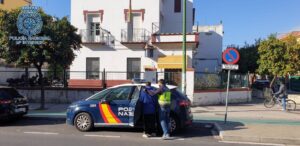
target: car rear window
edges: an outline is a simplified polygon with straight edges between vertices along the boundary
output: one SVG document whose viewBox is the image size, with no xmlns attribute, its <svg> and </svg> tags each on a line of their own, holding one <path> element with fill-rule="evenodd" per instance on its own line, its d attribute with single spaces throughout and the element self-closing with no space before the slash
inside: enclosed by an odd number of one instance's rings
<svg viewBox="0 0 300 146">
<path fill-rule="evenodd" d="M 3 99 L 8 99 L 10 98 L 23 97 L 17 92 L 18 91 L 12 88 L 8 88 L 6 89 L 0 89 L 0 98 Z"/>
<path fill-rule="evenodd" d="M 178 89 L 172 89 L 171 92 L 174 96 L 174 97 L 182 99 L 186 99 L 186 95 L 185 97 L 181 92 L 182 91 L 178 91 Z"/>
</svg>

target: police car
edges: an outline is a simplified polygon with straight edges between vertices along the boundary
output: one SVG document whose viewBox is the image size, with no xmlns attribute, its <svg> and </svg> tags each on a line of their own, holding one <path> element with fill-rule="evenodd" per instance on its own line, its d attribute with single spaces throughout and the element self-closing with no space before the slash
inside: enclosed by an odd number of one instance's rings
<svg viewBox="0 0 300 146">
<path fill-rule="evenodd" d="M 79 131 L 88 131 L 96 127 L 142 127 L 143 125 L 142 110 L 141 112 L 142 106 L 139 101 L 140 92 L 144 89 L 144 84 L 123 84 L 106 89 L 100 92 L 95 94 L 88 98 L 84 100 L 76 102 L 70 105 L 67 110 L 67 124 L 75 126 Z M 171 128 L 171 132 L 175 132 L 191 124 L 193 118 L 190 107 L 190 100 L 179 91 L 178 91 L 176 86 L 167 85 L 171 92 L 171 109 L 170 118 Z M 151 85 L 155 88 L 158 88 L 158 85 Z"/>
</svg>

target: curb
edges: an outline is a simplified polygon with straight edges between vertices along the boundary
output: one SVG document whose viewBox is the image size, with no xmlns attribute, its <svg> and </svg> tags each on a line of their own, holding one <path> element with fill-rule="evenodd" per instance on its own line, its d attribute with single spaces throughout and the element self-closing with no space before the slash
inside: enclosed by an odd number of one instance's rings
<svg viewBox="0 0 300 146">
<path fill-rule="evenodd" d="M 300 139 L 298 138 L 282 138 L 266 137 L 248 136 L 244 136 L 230 135 L 226 135 L 226 133 L 219 124 L 220 123 L 213 122 L 215 128 L 219 134 L 220 139 L 223 141 L 234 141 L 245 142 L 262 143 L 268 143 L 283 144 L 296 145 L 300 145 Z"/>
</svg>

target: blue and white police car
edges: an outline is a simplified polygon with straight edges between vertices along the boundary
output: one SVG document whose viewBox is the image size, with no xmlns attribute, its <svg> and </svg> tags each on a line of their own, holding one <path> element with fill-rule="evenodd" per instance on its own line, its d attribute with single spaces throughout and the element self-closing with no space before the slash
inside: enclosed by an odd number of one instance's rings
<svg viewBox="0 0 300 146">
<path fill-rule="evenodd" d="M 96 127 L 139 127 L 143 126 L 142 110 L 142 106 L 139 101 L 140 93 L 143 89 L 145 85 L 143 84 L 123 84 L 106 89 L 99 92 L 84 100 L 76 102 L 70 105 L 67 110 L 67 124 L 75 126 L 79 131 L 88 131 Z M 184 128 L 192 123 L 193 116 L 191 112 L 190 105 L 190 100 L 179 91 L 178 91 L 176 86 L 167 85 L 171 92 L 171 109 L 170 118 L 171 128 L 171 132 L 174 132 Z M 158 85 L 151 85 L 155 88 L 158 88 Z"/>
</svg>

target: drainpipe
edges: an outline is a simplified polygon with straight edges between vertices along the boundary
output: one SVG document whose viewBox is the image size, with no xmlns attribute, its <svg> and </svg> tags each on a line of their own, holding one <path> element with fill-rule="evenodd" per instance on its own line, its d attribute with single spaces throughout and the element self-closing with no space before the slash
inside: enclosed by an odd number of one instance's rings
<svg viewBox="0 0 300 146">
<path fill-rule="evenodd" d="M 186 94 L 186 0 L 183 0 L 183 35 L 182 33 L 183 37 L 183 41 L 182 48 L 183 55 L 182 55 L 183 57 L 182 60 L 183 58 L 182 63 L 183 61 L 182 68 L 182 92 L 185 96 Z"/>
</svg>

